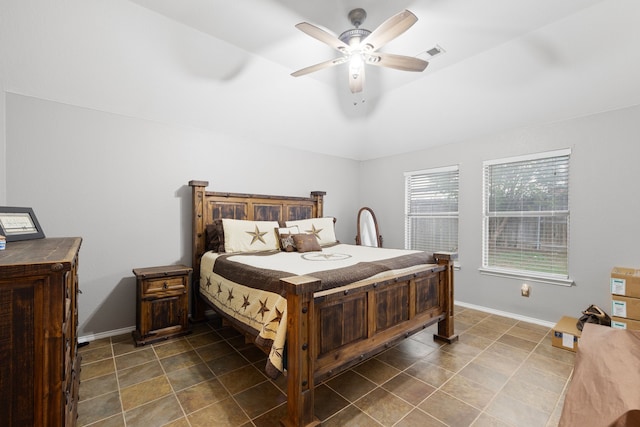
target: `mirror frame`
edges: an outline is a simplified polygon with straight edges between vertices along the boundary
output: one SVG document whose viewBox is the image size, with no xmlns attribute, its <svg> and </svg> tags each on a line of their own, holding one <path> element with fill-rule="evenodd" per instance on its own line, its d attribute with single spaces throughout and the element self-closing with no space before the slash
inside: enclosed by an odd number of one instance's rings
<svg viewBox="0 0 640 427">
<path fill-rule="evenodd" d="M 382 246 L 383 239 L 379 231 L 377 219 L 372 209 L 368 207 L 362 207 L 359 211 L 357 217 L 357 226 L 356 245 L 362 245 L 361 228 L 361 216 L 364 211 L 366 211 L 371 215 L 375 229 L 376 236 L 376 240 L 378 245 L 377 247 L 381 248 Z"/>
</svg>

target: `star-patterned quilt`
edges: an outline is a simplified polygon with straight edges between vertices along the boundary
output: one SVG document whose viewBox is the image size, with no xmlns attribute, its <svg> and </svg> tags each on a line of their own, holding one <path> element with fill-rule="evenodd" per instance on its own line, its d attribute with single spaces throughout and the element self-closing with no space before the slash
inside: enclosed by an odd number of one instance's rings
<svg viewBox="0 0 640 427">
<path fill-rule="evenodd" d="M 207 252 L 201 260 L 200 290 L 202 295 L 218 308 L 241 322 L 257 334 L 256 343 L 270 349 L 266 369 L 268 375 L 275 377 L 284 370 L 284 358 L 287 318 L 286 296 L 280 285 L 280 279 L 298 275 L 307 275 L 320 279 L 322 286 L 320 293 L 371 279 L 382 280 L 402 274 L 406 274 L 434 262 L 431 255 L 420 251 L 414 251 L 339 244 L 323 248 L 322 251 L 305 253 L 272 251 L 271 252 L 222 254 Z"/>
</svg>

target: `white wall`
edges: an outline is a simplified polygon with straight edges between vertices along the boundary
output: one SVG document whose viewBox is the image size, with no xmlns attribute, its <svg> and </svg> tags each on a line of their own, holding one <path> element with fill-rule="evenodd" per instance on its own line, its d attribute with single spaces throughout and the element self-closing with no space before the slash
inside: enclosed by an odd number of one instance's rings
<svg viewBox="0 0 640 427">
<path fill-rule="evenodd" d="M 640 220 L 640 202 L 636 188 L 640 178 L 638 163 L 640 156 L 640 106 L 542 126 L 536 126 L 399 156 L 363 162 L 361 166 L 360 179 L 362 183 L 360 202 L 372 206 L 379 220 L 386 247 L 404 247 L 404 172 L 458 164 L 460 169 L 459 218 L 459 247 L 461 270 L 456 273 L 456 300 L 555 323 L 563 315 L 579 316 L 581 311 L 593 302 L 610 312 L 609 273 L 613 266 L 640 267 Z M 570 275 L 576 281 L 573 287 L 536 283 L 531 283 L 532 289 L 530 298 L 520 297 L 521 280 L 494 277 L 480 274 L 482 242 L 482 161 L 563 148 L 571 148 L 570 173 Z"/>
<path fill-rule="evenodd" d="M 7 201 L 10 206 L 32 206 L 47 236 L 83 236 L 80 266 L 79 332 L 81 336 L 135 326 L 135 281 L 131 272 L 132 268 L 179 263 L 190 265 L 191 191 L 187 184 L 190 179 L 208 180 L 212 191 L 308 196 L 314 190 L 327 191 L 324 215 L 337 217 L 336 231 L 339 240 L 352 242 L 355 235 L 357 176 L 358 167 L 355 161 L 268 146 L 258 141 L 248 143 L 231 136 L 184 128 L 8 93 L 6 97 L 7 157 Z"/>
</svg>

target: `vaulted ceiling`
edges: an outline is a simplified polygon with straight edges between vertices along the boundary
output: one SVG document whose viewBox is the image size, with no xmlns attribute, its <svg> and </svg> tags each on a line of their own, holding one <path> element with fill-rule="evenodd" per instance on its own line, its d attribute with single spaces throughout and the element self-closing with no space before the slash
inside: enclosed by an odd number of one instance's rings
<svg viewBox="0 0 640 427">
<path fill-rule="evenodd" d="M 305 0 L 117 0 L 106 2 L 70 0 L 67 5 L 28 7 L 16 1 L 2 7 L 10 13 L 3 35 L 8 36 L 4 75 L 5 89 L 124 114 L 221 132 L 254 142 L 284 146 L 362 160 L 418 150 L 536 124 L 546 123 L 639 104 L 640 98 L 638 41 L 640 37 L 640 2 L 632 0 L 415 0 Z M 373 30 L 387 18 L 407 8 L 419 18 L 416 25 L 383 47 L 382 51 L 423 58 L 431 62 L 424 72 L 413 73 L 368 66 L 364 93 L 354 95 L 348 90 L 346 64 L 296 78 L 290 72 L 338 56 L 337 52 L 293 27 L 303 20 L 338 34 L 351 27 L 347 13 L 360 6 L 368 15 L 362 27 Z M 430 59 L 425 51 L 439 45 L 445 53 Z M 34 57 L 25 58 L 30 43 Z"/>
</svg>

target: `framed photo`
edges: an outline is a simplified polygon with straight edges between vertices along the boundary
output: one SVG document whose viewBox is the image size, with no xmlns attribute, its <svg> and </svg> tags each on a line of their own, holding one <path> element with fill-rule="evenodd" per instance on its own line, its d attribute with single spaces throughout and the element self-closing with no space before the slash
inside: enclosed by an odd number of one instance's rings
<svg viewBox="0 0 640 427">
<path fill-rule="evenodd" d="M 45 237 L 44 233 L 37 220 L 32 208 L 18 207 L 0 207 L 0 234 L 6 237 L 7 242 L 23 240 L 39 239 Z"/>
</svg>

